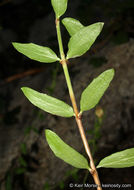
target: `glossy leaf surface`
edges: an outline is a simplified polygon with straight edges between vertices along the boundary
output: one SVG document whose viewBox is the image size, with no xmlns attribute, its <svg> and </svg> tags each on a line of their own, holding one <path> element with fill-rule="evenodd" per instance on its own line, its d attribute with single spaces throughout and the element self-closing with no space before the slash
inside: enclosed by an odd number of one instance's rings
<svg viewBox="0 0 134 190">
<path fill-rule="evenodd" d="M 70 35 L 71 36 L 75 34 L 77 32 L 84 27 L 80 22 L 80 21 L 77 20 L 73 18 L 67 17 L 68 18 L 64 18 L 62 21 L 63 24 L 67 30 Z"/>
<path fill-rule="evenodd" d="M 22 43 L 18 43 L 14 42 L 13 45 L 15 49 L 19 52 L 23 54 L 31 59 L 35 60 L 40 62 L 49 63 L 57 61 L 61 60 L 57 57 L 57 56 L 50 48 L 41 46 L 31 43 L 25 43 L 27 44 Z"/>
<path fill-rule="evenodd" d="M 111 156 L 106 157 L 100 161 L 99 166 L 98 164 L 97 168 L 103 167 L 108 168 L 121 168 L 130 167 L 134 166 L 134 148 L 129 148 L 131 149 L 127 149 L 110 155 Z"/>
<path fill-rule="evenodd" d="M 108 69 L 110 70 L 107 70 L 101 74 L 91 82 L 88 86 L 83 92 L 81 96 L 81 98 L 80 105 L 82 113 L 84 111 L 85 111 L 89 110 L 96 106 L 101 98 L 108 87 L 110 83 L 114 76 L 114 70 L 112 69 Z"/>
<path fill-rule="evenodd" d="M 56 156 L 64 161 L 69 164 L 77 168 L 85 169 L 89 169 L 88 163 L 86 158 L 74 149 L 68 145 L 55 133 L 50 130 L 45 130 L 45 133 L 47 141 L 51 149 Z"/>
<path fill-rule="evenodd" d="M 64 14 L 67 8 L 67 6 L 68 0 L 51 0 L 51 3 L 53 7 L 54 11 L 56 15 L 56 18 L 58 18 Z"/>
<path fill-rule="evenodd" d="M 24 88 L 21 88 L 24 94 L 29 100 L 32 104 L 45 111 L 52 114 L 64 117 L 72 117 L 74 114 L 72 107 L 62 101 L 55 98 L 42 93 L 40 93 L 32 89 L 27 87 L 22 87 Z"/>
<path fill-rule="evenodd" d="M 71 37 L 69 42 L 68 45 L 68 50 L 69 48 L 67 55 L 67 59 L 81 56 L 82 55 L 87 52 L 94 42 L 100 33 L 103 27 L 103 23 L 99 22 L 100 23 L 96 23 L 88 26 L 81 29 Z"/>
</svg>

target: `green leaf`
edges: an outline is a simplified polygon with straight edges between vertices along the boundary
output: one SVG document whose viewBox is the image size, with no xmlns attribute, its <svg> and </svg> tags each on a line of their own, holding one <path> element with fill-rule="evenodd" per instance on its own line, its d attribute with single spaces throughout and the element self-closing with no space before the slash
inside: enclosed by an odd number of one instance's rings
<svg viewBox="0 0 134 190">
<path fill-rule="evenodd" d="M 88 86 L 83 92 L 81 96 L 80 106 L 81 108 L 81 112 L 89 110 L 96 106 L 101 98 L 108 87 L 110 83 L 114 76 L 114 69 L 110 69 L 108 70 L 107 70 L 101 74 L 91 82 Z"/>
<path fill-rule="evenodd" d="M 81 29 L 71 37 L 69 42 L 68 45 L 69 50 L 68 51 L 67 55 L 67 59 L 81 56 L 82 55 L 89 50 L 89 49 L 96 39 L 97 37 L 100 33 L 103 27 L 103 23 L 99 22 L 88 26 Z"/>
<path fill-rule="evenodd" d="M 47 95 L 42 93 L 40 93 L 32 89 L 27 87 L 22 87 L 24 88 L 21 88 L 24 94 L 29 100 L 32 104 L 45 111 L 52 114 L 64 117 L 72 117 L 74 114 L 72 107 L 62 101 Z"/>
<path fill-rule="evenodd" d="M 127 149 L 110 155 L 111 156 L 106 157 L 100 161 L 99 166 L 98 164 L 97 168 L 103 167 L 108 168 L 121 168 L 130 167 L 134 166 L 134 148 L 129 148 L 131 149 Z"/>
<path fill-rule="evenodd" d="M 75 34 L 77 32 L 82 28 L 84 28 L 84 26 L 80 23 L 81 22 L 73 18 L 67 17 L 68 18 L 64 18 L 62 21 L 63 24 L 67 30 L 70 35 L 71 36 Z"/>
<path fill-rule="evenodd" d="M 12 43 L 15 49 L 19 52 L 23 54 L 31 59 L 41 62 L 45 63 L 49 63 L 61 60 L 57 57 L 57 56 L 50 48 L 41 46 L 31 43 L 25 43 L 27 44 L 22 43 L 18 43 L 14 42 L 15 43 Z"/>
<path fill-rule="evenodd" d="M 56 15 L 56 18 L 58 18 L 64 14 L 67 8 L 67 6 L 68 0 L 51 0 L 51 3 L 53 7 L 54 11 Z"/>
<path fill-rule="evenodd" d="M 47 141 L 51 149 L 57 157 L 61 159 L 71 165 L 77 168 L 85 169 L 89 169 L 88 163 L 85 157 L 79 153 L 71 147 L 64 142 L 58 135 L 50 130 L 45 130 L 45 133 Z"/>
</svg>

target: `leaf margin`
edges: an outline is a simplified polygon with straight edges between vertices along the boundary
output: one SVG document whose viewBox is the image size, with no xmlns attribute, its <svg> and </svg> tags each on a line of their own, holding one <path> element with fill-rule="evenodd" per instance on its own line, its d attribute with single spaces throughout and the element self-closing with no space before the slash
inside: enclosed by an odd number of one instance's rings
<svg viewBox="0 0 134 190">
<path fill-rule="evenodd" d="M 68 32 L 70 36 L 72 36 L 77 32 L 84 27 L 86 27 L 82 24 L 81 23 L 79 20 L 69 17 L 65 17 L 67 18 L 62 19 L 62 23 Z M 76 26 L 78 28 L 73 28 Z"/>
<path fill-rule="evenodd" d="M 83 91 L 81 95 L 80 104 L 80 113 L 83 113 L 84 111 L 88 111 L 94 108 L 99 102 L 104 94 L 108 88 L 110 84 L 113 79 L 115 74 L 115 70 L 112 68 L 110 69 L 108 69 L 103 72 L 98 76 L 91 81 L 91 83 L 89 83 L 89 84 Z M 89 105 L 90 105 L 90 108 L 87 108 L 87 102 L 86 104 L 84 98 L 85 99 L 86 99 L 88 92 L 88 90 L 90 94 L 91 92 L 92 91 L 88 89 L 92 88 L 91 87 L 92 84 L 93 86 L 96 81 L 98 82 L 97 80 L 101 79 L 103 75 L 108 73 L 109 71 L 111 75 L 110 78 L 109 83 L 108 81 L 107 86 L 103 91 L 101 95 L 97 101 L 95 100 L 96 101 L 95 105 L 92 104 L 93 100 Z M 85 106 L 86 105 L 86 108 Z"/>
<path fill-rule="evenodd" d="M 113 153 L 110 155 L 102 159 L 99 163 L 96 168 L 102 168 L 100 167 L 107 168 L 122 168 L 133 167 L 134 165 L 134 155 L 133 158 L 133 164 L 128 166 L 122 167 L 121 165 L 120 167 L 114 166 L 115 167 L 111 166 L 113 167 L 109 166 L 106 167 L 106 165 L 104 161 L 106 160 L 107 162 L 107 158 L 109 161 L 109 158 L 116 156 L 116 158 L 121 155 L 122 157 L 122 153 L 124 153 L 125 152 L 127 156 L 129 151 L 131 152 L 132 149 L 133 151 L 133 156 L 134 154 L 134 148 L 130 148 L 128 149 L 127 149 Z M 116 162 L 119 162 L 119 166 L 121 163 L 120 159 L 119 161 Z M 101 165 L 102 163 L 102 167 Z"/>
<path fill-rule="evenodd" d="M 79 57 L 86 53 L 91 47 L 92 46 L 99 35 L 103 27 L 104 23 L 102 22 L 98 22 L 93 24 L 92 24 L 81 29 L 71 37 L 68 43 L 68 50 L 66 58 L 67 59 L 78 57 Z M 86 35 L 82 34 L 85 32 L 86 34 L 87 30 L 90 34 L 90 40 L 89 42 L 88 40 L 88 44 L 87 42 L 87 38 L 89 40 L 89 36 L 88 36 L 89 34 L 88 34 L 86 38 L 84 41 L 86 42 L 83 44 L 82 45 L 84 50 L 82 52 L 81 44 L 79 44 L 78 45 L 78 49 L 80 50 L 76 51 L 76 41 L 78 44 L 78 39 L 79 39 L 79 43 L 80 43 L 80 39 L 81 41 L 84 35 L 84 39 L 85 37 Z M 99 28 L 98 32 L 97 33 L 96 38 L 95 36 L 93 40 L 93 36 L 91 36 L 91 31 L 89 31 L 93 29 L 91 28 L 96 26 L 100 27 Z M 92 39 L 92 43 L 91 40 L 91 38 Z M 93 35 L 93 32 L 92 33 Z M 85 45 L 86 44 L 86 47 Z M 81 52 L 78 52 L 79 51 Z"/>
<path fill-rule="evenodd" d="M 62 160 L 67 163 L 77 168 L 83 169 L 87 169 L 90 170 L 90 167 L 88 162 L 86 158 L 81 154 L 69 145 L 62 140 L 56 133 L 48 129 L 46 129 L 45 132 L 46 139 L 49 146 L 51 150 L 54 154 L 54 155 Z M 56 153 L 56 151 L 59 152 L 59 147 L 55 152 L 54 148 L 55 150 L 54 144 L 53 146 L 53 142 L 50 146 L 50 141 L 49 137 L 50 138 L 54 139 L 54 143 L 56 141 L 55 138 L 56 137 L 58 141 L 58 143 L 63 143 L 64 148 L 62 149 L 65 149 L 61 151 L 65 152 L 66 148 L 68 149 L 69 148 L 72 152 L 71 156 L 72 155 L 74 151 L 76 155 L 80 155 L 78 156 L 83 160 L 82 164 L 82 166 L 84 162 L 85 165 L 88 165 L 84 167 L 84 166 L 79 167 L 75 165 L 69 163 L 66 158 L 64 159 L 63 157 L 62 159 L 60 155 L 59 157 L 59 153 Z M 49 136 L 52 135 L 53 137 L 53 138 Z M 75 157 L 74 155 L 73 159 Z"/>
<path fill-rule="evenodd" d="M 56 98 L 50 96 L 46 94 L 38 92 L 38 91 L 31 89 L 33 88 L 25 87 L 21 87 L 21 89 L 23 93 L 30 102 L 35 106 L 48 113 L 59 116 L 63 117 L 67 117 L 67 118 L 75 116 L 74 113 L 73 108 L 69 105 L 63 101 Z M 52 112 L 50 109 L 50 104 L 49 107 L 49 109 L 47 108 L 47 109 L 42 108 L 42 104 L 40 107 L 40 105 L 36 105 L 39 103 L 35 103 L 35 102 L 32 98 L 30 99 L 28 94 L 27 93 L 31 92 L 30 91 L 34 93 L 38 96 L 38 95 L 43 97 L 44 98 L 48 98 L 51 102 L 51 100 L 59 104 L 60 103 L 65 106 L 67 110 L 65 111 L 67 112 L 63 113 L 64 109 L 64 107 L 61 111 L 60 109 L 60 114 L 57 114 L 57 111 L 52 110 Z M 25 92 L 28 90 L 29 92 Z M 37 96 L 33 97 L 36 98 L 36 97 Z"/>
<path fill-rule="evenodd" d="M 58 61 L 60 61 L 60 59 L 52 49 L 48 47 L 42 46 L 32 43 L 24 43 L 12 42 L 13 47 L 20 53 L 29 58 L 33 60 L 38 61 L 44 63 L 52 63 Z M 42 57 L 40 58 L 39 59 L 34 57 L 36 54 L 36 50 L 37 52 L 36 48 L 39 49 L 40 49 L 40 55 L 38 54 L 36 55 Z M 43 51 L 45 51 L 45 50 L 49 52 L 51 56 L 52 57 L 47 57 L 46 55 L 46 58 L 45 57 L 45 55 Z M 30 55 L 33 54 L 33 49 L 35 48 L 35 55 Z M 47 59 L 49 59 L 49 61 L 42 61 L 42 59 Z M 32 53 L 30 53 L 29 55 L 28 51 L 30 51 L 32 52 Z M 31 50 L 30 50 L 30 46 L 31 46 Z"/>
</svg>

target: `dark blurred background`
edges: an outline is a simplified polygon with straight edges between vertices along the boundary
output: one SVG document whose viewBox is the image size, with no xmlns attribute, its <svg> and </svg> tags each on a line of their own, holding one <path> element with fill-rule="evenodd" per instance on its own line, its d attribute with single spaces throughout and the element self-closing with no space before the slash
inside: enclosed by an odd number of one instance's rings
<svg viewBox="0 0 134 190">
<path fill-rule="evenodd" d="M 83 146 L 74 120 L 61 118 L 44 113 L 30 104 L 23 95 L 20 89 L 23 86 L 28 86 L 34 89 L 48 94 L 63 100 L 70 104 L 68 93 L 62 69 L 59 63 L 46 64 L 37 62 L 29 59 L 17 52 L 12 45 L 13 41 L 25 43 L 32 42 L 41 45 L 50 47 L 58 54 L 58 47 L 55 26 L 55 19 L 50 0 L 0 0 L 0 190 L 30 190 L 73 189 L 69 187 L 69 183 L 93 183 L 91 176 L 84 170 L 80 170 L 74 169 L 54 156 L 46 142 L 44 134 L 44 129 L 49 129 L 53 130 L 69 144 L 82 153 L 85 154 Z M 75 18 L 80 20 L 82 24 L 87 25 L 97 22 L 104 22 L 105 24 L 103 31 L 90 50 L 85 55 L 80 58 L 70 60 L 69 68 L 76 97 L 78 103 L 82 90 L 87 86 L 92 79 L 108 68 L 115 68 L 116 74 L 114 79 L 110 87 L 97 107 L 89 112 L 83 113 L 83 121 L 85 129 L 96 163 L 106 156 L 117 151 L 134 147 L 134 43 L 134 0 L 73 0 L 69 0 L 68 4 L 68 8 L 63 18 L 67 16 Z M 103 184 L 126 184 L 129 186 L 121 189 L 134 189 L 134 168 L 114 169 L 99 169 L 100 178 Z M 61 26 L 65 51 L 66 53 L 69 35 L 63 26 Z"/>
</svg>

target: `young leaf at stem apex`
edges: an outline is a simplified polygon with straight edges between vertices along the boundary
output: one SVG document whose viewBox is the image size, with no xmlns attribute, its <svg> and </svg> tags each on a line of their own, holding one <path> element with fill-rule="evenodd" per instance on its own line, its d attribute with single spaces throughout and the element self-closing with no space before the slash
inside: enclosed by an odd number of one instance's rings
<svg viewBox="0 0 134 190">
<path fill-rule="evenodd" d="M 55 98 L 42 93 L 40 93 L 32 89 L 27 87 L 24 87 L 20 89 L 22 90 L 24 94 L 32 104 L 45 111 L 52 114 L 59 116 L 66 117 L 70 117 L 74 116 L 74 113 L 72 107 L 67 104 L 64 102 Z"/>
<path fill-rule="evenodd" d="M 77 20 L 73 18 L 68 17 L 63 19 L 62 18 L 62 22 L 65 27 L 70 35 L 71 36 L 72 36 L 77 32 L 84 27 L 80 22 L 80 21 Z"/>
<path fill-rule="evenodd" d="M 12 43 L 15 49 L 19 52 L 23 54 L 31 59 L 41 62 L 46 63 L 50 63 L 61 60 L 57 57 L 57 56 L 54 51 L 47 47 L 40 46 L 32 43 L 19 43 L 13 42 L 15 43 Z"/>
<path fill-rule="evenodd" d="M 72 58 L 78 57 L 82 55 L 87 52 L 95 41 L 98 36 L 100 33 L 103 27 L 104 23 L 99 22 L 85 27 L 84 27 L 74 34 L 70 39 L 68 45 L 67 59 Z"/>
<path fill-rule="evenodd" d="M 56 17 L 57 19 L 64 14 L 67 8 L 67 6 L 68 0 L 51 0 L 51 3 L 53 7 L 54 11 L 56 15 Z"/>
<path fill-rule="evenodd" d="M 101 98 L 108 87 L 110 83 L 114 76 L 114 69 L 110 69 L 105 71 L 92 81 L 88 86 L 83 92 L 81 96 L 80 104 L 81 110 L 81 112 L 89 110 L 96 106 Z"/>
<path fill-rule="evenodd" d="M 97 167 L 98 168 L 102 167 L 109 168 L 121 168 L 130 167 L 134 166 L 134 148 L 129 148 L 131 149 L 128 149 L 118 152 L 115 153 L 110 155 L 111 156 L 106 157 L 100 161 L 100 162 Z"/>
<path fill-rule="evenodd" d="M 74 149 L 68 145 L 55 133 L 50 130 L 45 130 L 46 139 L 51 149 L 57 157 L 61 159 L 67 163 L 77 168 L 84 169 L 88 169 L 88 170 L 90 169 L 86 158 Z"/>
</svg>

